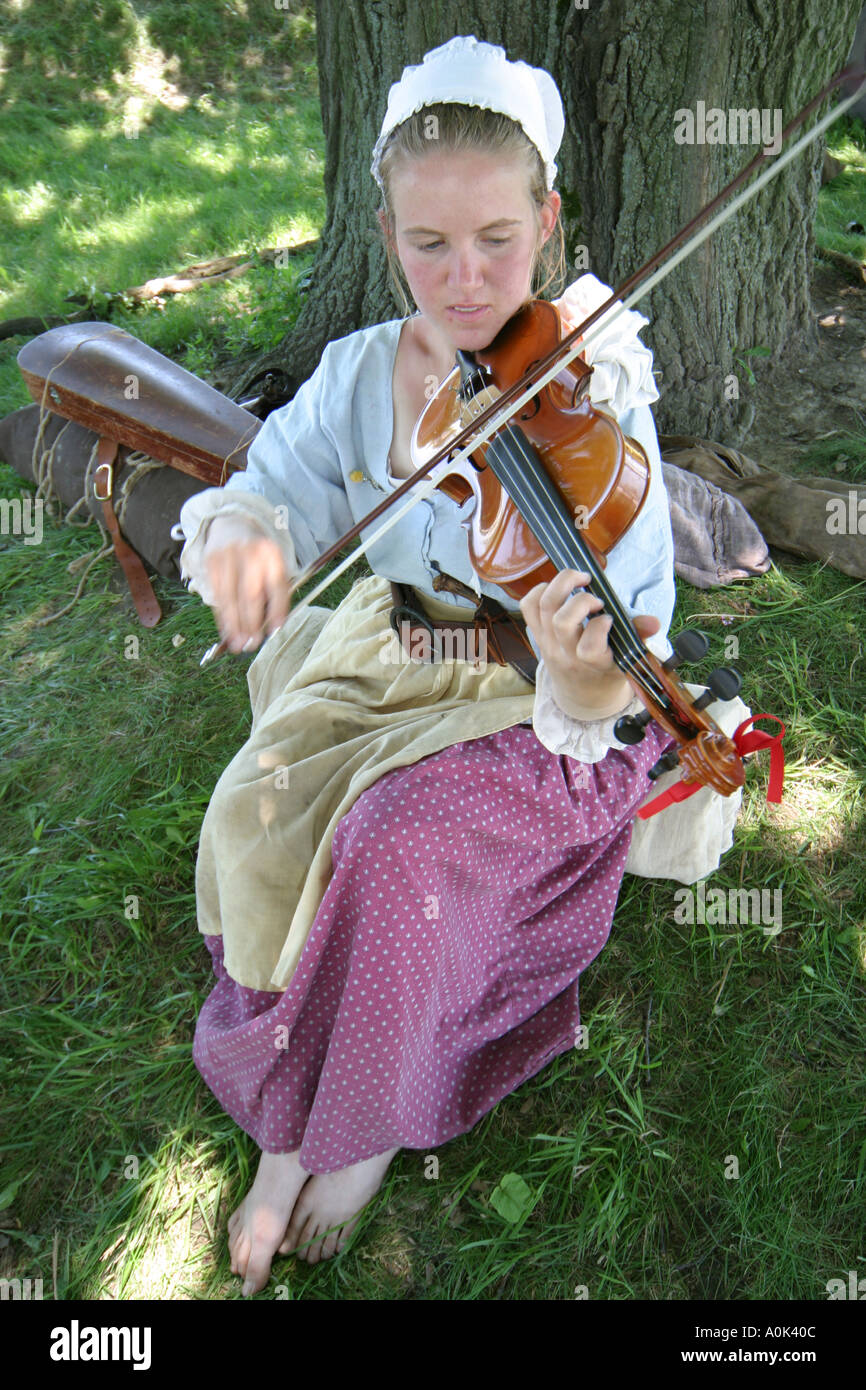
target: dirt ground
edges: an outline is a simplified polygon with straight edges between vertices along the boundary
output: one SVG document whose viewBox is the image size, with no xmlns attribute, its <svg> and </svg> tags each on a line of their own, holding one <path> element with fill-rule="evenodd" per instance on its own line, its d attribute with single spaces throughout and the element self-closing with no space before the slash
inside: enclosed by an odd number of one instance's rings
<svg viewBox="0 0 866 1390">
<path fill-rule="evenodd" d="M 846 464 L 820 463 L 806 457 L 811 446 L 834 435 L 852 433 L 866 438 L 866 283 L 858 285 L 847 280 L 833 266 L 817 265 L 812 286 L 813 311 L 818 337 L 818 350 L 791 349 L 783 366 L 758 361 L 754 368 L 757 384 L 750 387 L 756 406 L 755 418 L 740 446 L 742 452 L 761 464 L 792 476 L 838 473 L 843 479 L 848 471 Z"/>
</svg>

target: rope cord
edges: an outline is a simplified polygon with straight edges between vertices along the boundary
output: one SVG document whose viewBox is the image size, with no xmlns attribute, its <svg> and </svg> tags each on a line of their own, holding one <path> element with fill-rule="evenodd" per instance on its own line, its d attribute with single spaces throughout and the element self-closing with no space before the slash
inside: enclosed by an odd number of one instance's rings
<svg viewBox="0 0 866 1390">
<path fill-rule="evenodd" d="M 85 471 L 81 497 L 67 510 L 62 524 L 73 525 L 75 529 L 83 529 L 95 521 L 102 538 L 101 544 L 94 550 L 76 558 L 66 568 L 72 574 L 85 565 L 73 598 L 58 611 L 34 621 L 35 628 L 48 625 L 72 610 L 80 597 L 88 574 L 97 561 L 113 553 L 113 542 L 101 517 L 89 509 L 89 500 L 94 496 L 93 475 L 99 444 L 98 440 L 93 444 Z M 47 406 L 46 400 L 52 376 L 82 345 L 94 339 L 82 339 L 47 373 L 40 402 L 40 417 L 31 457 L 32 474 L 37 486 L 36 497 L 46 503 L 53 500 L 63 505 L 55 486 L 54 469 L 58 447 L 71 422 L 67 420 L 49 447 L 44 448 L 44 436 L 47 423 L 56 413 Z M 131 451 L 121 465 L 122 469 L 132 469 L 125 476 L 119 492 L 116 513 L 119 527 L 123 532 L 130 495 L 136 486 L 148 472 L 168 466 L 139 451 Z M 72 521 L 83 507 L 87 511 L 84 521 Z"/>
</svg>

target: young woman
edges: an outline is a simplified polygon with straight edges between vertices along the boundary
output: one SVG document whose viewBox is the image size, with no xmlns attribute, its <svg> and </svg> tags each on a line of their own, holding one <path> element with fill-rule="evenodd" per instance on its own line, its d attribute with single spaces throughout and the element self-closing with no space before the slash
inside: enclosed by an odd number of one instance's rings
<svg viewBox="0 0 866 1390">
<path fill-rule="evenodd" d="M 670 741 L 652 722 L 642 743 L 625 748 L 612 733 L 619 714 L 642 709 L 611 657 L 608 619 L 584 589 L 588 575 L 566 570 L 518 603 L 471 571 L 464 526 L 474 502 L 460 505 L 437 490 L 368 551 L 373 577 L 359 582 L 337 609 L 289 613 L 288 580 L 411 472 L 410 437 L 431 389 L 453 369 L 456 351 L 484 348 L 544 281 L 543 258 L 561 242 L 554 158 L 563 134 L 562 107 L 552 78 L 473 38 L 458 38 L 434 51 L 393 86 L 372 168 L 384 196 L 379 218 L 392 265 L 404 274 L 417 312 L 334 341 L 291 403 L 270 415 L 251 449 L 246 471 L 185 503 L 183 572 L 214 610 L 232 652 L 262 647 L 248 671 L 253 717 L 251 735 L 218 782 L 203 825 L 197 867 L 198 924 L 211 953 L 217 982 L 201 1013 L 194 1046 L 195 1063 L 223 1106 L 263 1150 L 254 1185 L 228 1223 L 233 1268 L 248 1294 L 265 1286 L 275 1251 L 315 1261 L 339 1253 L 399 1148 L 427 1151 L 466 1131 L 503 1097 L 577 1040 L 578 977 L 607 939 L 638 807 L 651 788 L 645 775 Z M 656 397 L 649 352 L 636 338 L 644 318 L 622 314 L 594 346 L 592 393 L 646 449 L 653 477 L 642 513 L 608 557 L 607 575 L 655 650 L 664 656 L 674 597 L 671 531 L 650 404 Z M 519 623 L 521 610 L 540 661 L 536 686 L 509 664 L 451 656 L 434 662 L 412 661 L 390 644 L 391 581 L 413 587 L 415 605 L 434 618 L 471 618 L 473 593 L 498 600 Z M 651 873 L 693 880 L 719 863 L 740 800 L 700 792 L 679 821 L 674 807 L 653 846 Z M 565 322 L 575 322 L 610 294 L 593 276 L 582 276 L 559 301 Z"/>
</svg>

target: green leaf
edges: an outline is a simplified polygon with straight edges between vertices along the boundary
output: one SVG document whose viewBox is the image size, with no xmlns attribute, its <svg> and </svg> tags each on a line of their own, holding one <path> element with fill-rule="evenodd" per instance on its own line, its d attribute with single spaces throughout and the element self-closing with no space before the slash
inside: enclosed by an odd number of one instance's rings
<svg viewBox="0 0 866 1390">
<path fill-rule="evenodd" d="M 10 1207 L 20 1186 L 25 1179 L 20 1179 L 7 1185 L 0 1193 L 0 1211 Z"/>
<path fill-rule="evenodd" d="M 518 1174 L 512 1172 L 505 1175 L 490 1196 L 490 1204 L 504 1220 L 514 1223 L 527 1213 L 532 1204 L 533 1197 L 532 1190 Z"/>
</svg>

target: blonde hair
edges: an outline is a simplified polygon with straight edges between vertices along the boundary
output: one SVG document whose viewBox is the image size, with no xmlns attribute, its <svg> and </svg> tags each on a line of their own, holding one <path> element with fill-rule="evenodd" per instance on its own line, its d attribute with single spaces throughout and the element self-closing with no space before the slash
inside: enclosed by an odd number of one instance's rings
<svg viewBox="0 0 866 1390">
<path fill-rule="evenodd" d="M 503 157 L 522 157 L 527 171 L 527 190 L 536 210 L 536 221 L 540 232 L 538 212 L 545 203 L 548 193 L 543 158 L 518 123 L 499 112 L 455 103 L 437 103 L 420 109 L 392 131 L 381 157 L 379 172 L 383 187 L 382 210 L 391 229 L 394 215 L 391 198 L 391 177 L 398 164 L 407 160 L 422 158 L 434 149 L 450 151 L 477 150 Z M 537 248 L 533 261 L 531 297 L 538 297 L 555 281 L 564 284 L 566 271 L 564 235 L 558 213 L 554 230 L 544 246 Z M 410 314 L 409 288 L 387 235 L 385 245 L 389 276 L 404 314 Z"/>
</svg>

